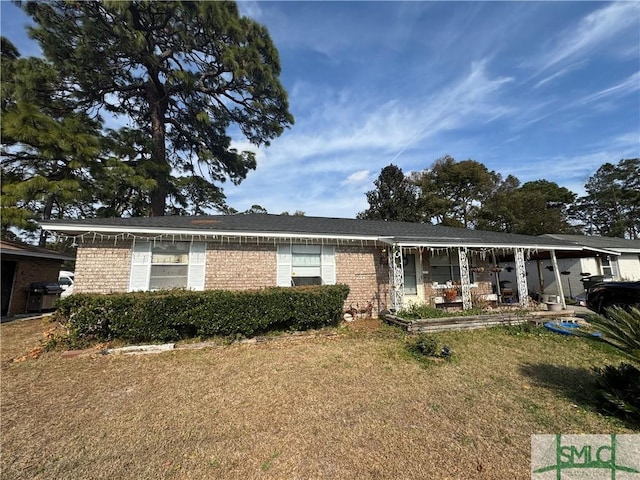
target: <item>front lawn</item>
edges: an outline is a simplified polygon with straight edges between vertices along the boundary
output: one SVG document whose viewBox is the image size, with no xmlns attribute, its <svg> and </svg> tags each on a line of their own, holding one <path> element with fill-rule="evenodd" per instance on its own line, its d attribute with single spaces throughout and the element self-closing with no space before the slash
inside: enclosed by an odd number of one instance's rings
<svg viewBox="0 0 640 480">
<path fill-rule="evenodd" d="M 59 352 L 44 353 L 40 358 L 11 363 L 7 361 L 34 347 L 48 326 L 36 321 L 2 324 L 1 458 L 2 478 L 21 479 L 44 478 L 301 479 L 529 478 L 530 435 L 534 433 L 587 433 L 630 432 L 622 423 L 594 412 L 591 402 L 593 379 L 590 367 L 622 361 L 614 351 L 583 339 L 540 332 L 505 328 L 436 334 L 437 341 L 449 345 L 454 353 L 452 360 L 420 362 L 405 350 L 405 334 L 367 319 L 337 329 L 338 335 L 301 337 L 294 340 L 224 346 L 198 350 L 181 350 L 156 355 L 62 358 Z"/>
</svg>

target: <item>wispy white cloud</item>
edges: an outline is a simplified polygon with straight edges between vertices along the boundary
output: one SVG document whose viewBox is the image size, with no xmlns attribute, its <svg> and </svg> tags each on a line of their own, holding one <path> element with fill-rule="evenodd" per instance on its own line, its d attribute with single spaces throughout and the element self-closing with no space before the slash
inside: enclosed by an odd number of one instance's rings
<svg viewBox="0 0 640 480">
<path fill-rule="evenodd" d="M 328 95 L 314 96 L 316 107 L 314 113 L 297 124 L 291 132 L 275 143 L 272 152 L 281 161 L 301 160 L 321 155 L 333 155 L 347 151 L 376 150 L 381 156 L 381 161 L 385 164 L 396 159 L 408 148 L 419 141 L 435 137 L 441 133 L 480 121 L 490 121 L 510 111 L 510 107 L 500 102 L 497 93 L 512 79 L 508 77 L 491 77 L 487 71 L 487 65 L 484 61 L 473 64 L 468 73 L 425 99 L 418 99 L 409 97 L 394 99 L 375 105 L 368 99 L 359 98 L 353 94 Z"/>
<path fill-rule="evenodd" d="M 585 143 L 585 149 L 592 151 L 597 151 L 614 152 L 612 157 L 607 161 L 612 162 L 624 158 L 640 158 L 640 117 L 636 124 L 631 126 L 631 130 L 615 135 L 602 138 Z"/>
<path fill-rule="evenodd" d="M 360 170 L 353 173 L 346 178 L 342 183 L 343 185 L 354 184 L 360 184 L 364 182 L 369 180 L 370 176 L 370 170 Z"/>
<path fill-rule="evenodd" d="M 510 111 L 500 100 L 500 91 L 510 82 L 510 78 L 490 75 L 486 62 L 476 62 L 467 72 L 424 99 L 407 97 L 390 99 L 381 102 L 379 97 L 372 99 L 351 91 L 329 91 L 325 89 L 310 89 L 305 85 L 296 85 L 292 97 L 304 96 L 307 104 L 315 107 L 299 120 L 292 130 L 287 132 L 269 147 L 258 151 L 258 171 L 251 174 L 241 187 L 228 189 L 229 199 L 238 205 L 259 203 L 270 211 L 277 211 L 288 202 L 287 210 L 299 209 L 312 214 L 325 214 L 331 208 L 342 205 L 337 211 L 349 211 L 351 216 L 357 211 L 366 208 L 364 192 L 370 189 L 372 179 L 382 167 L 405 156 L 414 145 L 419 145 L 423 156 L 430 150 L 424 142 L 434 142 L 442 134 L 480 122 L 487 122 Z M 409 168 L 424 168 L 426 159 L 421 155 L 421 165 L 411 165 L 413 154 L 405 160 Z M 265 204 L 260 197 L 268 191 L 269 200 L 275 207 Z M 233 145 L 238 148 L 251 146 L 240 142 Z M 354 209 L 364 201 L 365 205 Z"/>
<path fill-rule="evenodd" d="M 618 96 L 624 96 L 640 90 L 640 72 L 635 73 L 622 82 L 611 87 L 607 88 L 586 96 L 577 101 L 576 103 L 584 105 L 585 104 L 591 103 Z"/>
<path fill-rule="evenodd" d="M 586 60 L 583 60 L 569 65 L 550 75 L 537 82 L 534 86 L 534 88 L 538 88 L 569 73 L 570 72 L 585 65 L 587 63 Z"/>
<path fill-rule="evenodd" d="M 563 155 L 530 159 L 528 163 L 523 162 L 504 173 L 516 175 L 523 183 L 543 179 L 554 182 L 568 189 L 579 195 L 584 195 L 584 184 L 604 162 L 617 162 L 619 152 L 614 150 L 600 150 L 602 151 L 589 152 L 573 156 Z"/>
<path fill-rule="evenodd" d="M 572 98 L 568 96 L 552 98 L 543 101 L 535 99 L 526 101 L 516 114 L 512 125 L 513 129 L 519 131 L 552 117 L 556 118 L 563 113 L 573 112 L 572 117 L 564 120 L 565 127 L 578 122 L 581 117 L 593 115 L 594 111 L 601 111 L 605 110 L 612 111 L 619 107 L 619 103 L 623 98 L 640 91 L 640 72 L 636 72 L 620 82 L 590 94 Z M 525 108 L 526 102 L 535 102 Z"/>
<path fill-rule="evenodd" d="M 594 49 L 604 47 L 621 32 L 632 29 L 637 29 L 640 16 L 640 3 L 633 1 L 628 2 L 613 2 L 602 8 L 592 12 L 581 19 L 575 27 L 565 30 L 560 36 L 556 38 L 555 43 L 550 50 L 538 59 L 538 72 L 543 72 L 563 61 L 569 59 L 575 61 Z"/>
</svg>

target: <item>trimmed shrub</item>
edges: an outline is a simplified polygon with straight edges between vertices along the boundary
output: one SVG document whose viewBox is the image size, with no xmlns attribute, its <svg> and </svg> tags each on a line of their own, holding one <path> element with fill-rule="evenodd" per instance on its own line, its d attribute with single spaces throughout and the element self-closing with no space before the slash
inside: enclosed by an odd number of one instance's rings
<svg viewBox="0 0 640 480">
<path fill-rule="evenodd" d="M 105 341 L 117 338 L 132 342 L 151 342 L 175 340 L 197 336 L 251 336 L 277 330 L 304 330 L 338 324 L 341 320 L 344 303 L 349 293 L 349 287 L 345 285 L 281 288 L 277 287 L 256 291 L 208 291 L 198 292 L 183 290 L 113 294 L 77 294 L 58 301 L 57 319 L 67 326 L 71 337 L 77 340 L 92 340 Z"/>
</svg>

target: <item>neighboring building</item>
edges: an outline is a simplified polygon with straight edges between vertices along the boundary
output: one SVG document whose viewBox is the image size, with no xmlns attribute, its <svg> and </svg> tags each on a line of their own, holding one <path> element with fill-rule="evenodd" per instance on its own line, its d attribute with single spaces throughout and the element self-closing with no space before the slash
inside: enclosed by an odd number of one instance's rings
<svg viewBox="0 0 640 480">
<path fill-rule="evenodd" d="M 0 243 L 2 316 L 10 316 L 26 313 L 30 285 L 35 282 L 57 282 L 60 269 L 63 262 L 69 260 L 74 260 L 74 257 L 50 250 L 7 240 L 1 240 Z"/>
<path fill-rule="evenodd" d="M 474 295 L 491 299 L 496 283 L 491 270 L 495 258 L 508 253 L 516 260 L 516 271 L 520 273 L 514 289 L 521 304 L 527 304 L 529 294 L 524 260 L 533 254 L 555 259 L 556 252 L 588 257 L 593 254 L 590 248 L 553 238 L 516 235 L 414 223 L 257 214 L 240 214 L 221 216 L 180 216 L 44 221 L 42 228 L 74 239 L 78 245 L 74 292 L 108 293 L 181 287 L 197 290 L 212 289 L 253 289 L 276 286 L 345 283 L 352 289 L 346 304 L 364 306 L 371 300 L 375 311 L 391 308 L 398 309 L 410 302 L 443 302 L 446 291 L 454 289 L 457 293 L 455 300 L 468 309 Z"/>
<path fill-rule="evenodd" d="M 557 262 L 562 291 L 565 296 L 574 297 L 584 293 L 584 287 L 594 283 L 595 281 L 640 280 L 640 240 L 632 240 L 609 237 L 574 235 L 554 234 L 541 237 L 565 242 L 591 249 L 592 255 L 577 257 L 568 253 L 558 257 Z M 552 263 L 550 259 L 544 259 L 537 262 L 529 262 L 527 268 L 529 285 L 534 286 L 534 291 L 546 294 L 559 295 L 560 291 Z M 501 279 L 511 282 L 515 282 L 514 262 L 506 262 L 503 266 L 512 271 L 501 272 Z"/>
</svg>

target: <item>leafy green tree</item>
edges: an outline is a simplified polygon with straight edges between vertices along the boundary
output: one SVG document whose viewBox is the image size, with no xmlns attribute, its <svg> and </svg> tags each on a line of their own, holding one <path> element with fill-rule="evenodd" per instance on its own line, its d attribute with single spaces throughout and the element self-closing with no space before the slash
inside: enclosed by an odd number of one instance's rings
<svg viewBox="0 0 640 480">
<path fill-rule="evenodd" d="M 514 200 L 521 185 L 519 180 L 514 175 L 508 175 L 504 180 L 499 183 L 493 194 L 488 197 L 478 211 L 477 222 L 477 228 L 481 230 L 507 232 L 513 232 L 517 230 L 517 223 L 520 221 L 519 216 L 518 209 L 514 209 Z"/>
<path fill-rule="evenodd" d="M 540 235 L 550 233 L 576 233 L 574 228 L 568 221 L 568 210 L 575 200 L 576 194 L 564 187 L 559 187 L 557 183 L 544 180 L 538 180 L 523 184 L 518 193 L 521 197 L 519 201 L 520 221 L 515 233 L 520 233 L 532 235 Z"/>
<path fill-rule="evenodd" d="M 575 229 L 570 223 L 568 217 L 568 210 L 573 204 L 576 195 L 564 187 L 560 187 L 556 183 L 545 180 L 532 181 L 519 186 L 519 182 L 515 177 L 509 176 L 485 202 L 478 214 L 478 229 L 530 235 L 538 235 L 554 233 L 575 233 Z"/>
<path fill-rule="evenodd" d="M 232 149 L 229 131 L 241 134 L 255 145 L 267 145 L 294 121 L 288 109 L 287 95 L 279 80 L 280 66 L 278 53 L 265 28 L 251 19 L 240 16 L 235 3 L 174 1 L 146 2 L 55 1 L 51 2 L 27 2 L 24 8 L 36 24 L 29 32 L 40 44 L 46 57 L 68 78 L 68 93 L 81 101 L 89 111 L 105 110 L 113 114 L 128 116 L 138 130 L 148 135 L 148 160 L 143 173 L 156 182 L 150 193 L 150 215 L 165 215 L 168 197 L 176 193 L 171 177 L 200 177 L 211 185 L 209 200 L 219 192 L 217 185 L 228 179 L 238 184 L 256 164 L 253 152 Z M 202 181 L 190 183 L 202 192 Z M 189 189 L 183 188 L 182 194 L 189 195 Z"/>
<path fill-rule="evenodd" d="M 377 189 L 366 192 L 369 208 L 362 212 L 358 213 L 357 218 L 361 219 L 416 222 L 420 220 L 417 204 L 416 188 L 405 176 L 400 168 L 392 164 L 383 168 L 378 178 L 373 182 Z"/>
<path fill-rule="evenodd" d="M 571 217 L 580 224 L 585 234 L 636 239 L 640 238 L 640 158 L 622 159 L 618 164 L 606 163 L 599 168 L 594 175 L 589 178 L 585 185 L 586 195 L 578 199 L 575 206 L 571 211 Z"/>
<path fill-rule="evenodd" d="M 20 58 L 17 51 L 8 40 L 3 39 L 2 84 L 2 116 L 1 120 L 2 146 L 0 153 L 2 178 L 2 234 L 9 237 L 10 228 L 15 227 L 29 231 L 37 231 L 37 221 L 56 218 L 84 216 L 89 215 L 92 208 L 92 185 L 90 171 L 94 166 L 100 150 L 100 123 L 75 109 L 75 103 L 61 93 L 66 80 L 49 62 L 36 58 Z M 44 246 L 47 236 L 41 232 L 39 243 Z"/>
<path fill-rule="evenodd" d="M 257 204 L 254 204 L 247 210 L 241 213 L 246 214 L 266 214 L 269 212 L 265 208 Z"/>
<path fill-rule="evenodd" d="M 495 189 L 501 178 L 499 174 L 493 171 L 489 171 L 482 163 L 472 160 L 458 162 L 450 156 L 446 156 L 439 159 L 428 169 L 415 176 L 414 181 L 420 186 L 420 205 L 425 218 L 433 219 L 439 224 L 451 226 L 473 227 L 476 222 L 478 208 L 491 194 Z"/>
</svg>

